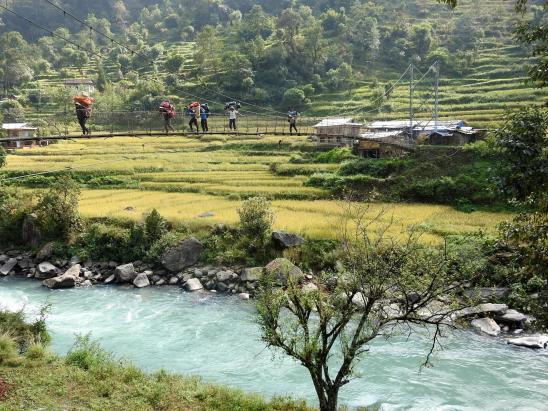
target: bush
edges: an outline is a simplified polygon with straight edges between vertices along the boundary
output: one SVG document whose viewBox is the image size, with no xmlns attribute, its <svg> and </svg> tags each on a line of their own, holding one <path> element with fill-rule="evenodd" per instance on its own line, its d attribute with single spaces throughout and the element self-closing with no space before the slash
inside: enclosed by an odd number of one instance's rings
<svg viewBox="0 0 548 411">
<path fill-rule="evenodd" d="M 180 235 L 174 232 L 166 232 L 153 243 L 151 245 L 145 255 L 145 260 L 149 262 L 159 262 L 166 249 L 173 245 L 180 239 Z"/>
<path fill-rule="evenodd" d="M 111 369 L 114 365 L 113 360 L 114 358 L 112 354 L 104 350 L 97 341 L 91 339 L 91 335 L 77 335 L 75 342 L 65 358 L 65 364 L 78 367 L 84 370 L 90 370 L 97 371 L 107 369 Z"/>
<path fill-rule="evenodd" d="M 116 261 L 124 261 L 132 257 L 133 252 L 129 250 L 130 236 L 130 230 L 125 228 L 111 225 L 107 225 L 99 223 L 94 223 L 89 228 L 81 237 L 79 241 L 79 246 L 83 248 L 90 258 L 95 259 L 108 259 Z"/>
<path fill-rule="evenodd" d="M 44 345 L 40 343 L 34 342 L 28 348 L 25 354 L 25 358 L 28 360 L 35 362 L 41 361 L 45 360 L 48 356 L 49 354 L 47 349 Z"/>
<path fill-rule="evenodd" d="M 274 220 L 274 215 L 271 208 L 271 204 L 265 197 L 253 197 L 243 202 L 242 207 L 238 211 L 240 219 L 240 228 L 242 229 L 242 233 L 250 240 L 256 240 L 262 244 L 264 243 L 270 234 Z"/>
<path fill-rule="evenodd" d="M 156 242 L 166 234 L 168 230 L 167 226 L 167 222 L 160 214 L 155 208 L 145 217 L 144 226 L 144 230 L 145 236 L 146 246 L 149 247 Z"/>
<path fill-rule="evenodd" d="M 50 190 L 41 195 L 37 205 L 36 212 L 44 234 L 54 239 L 62 239 L 66 241 L 70 241 L 75 233 L 79 231 L 81 227 L 81 221 L 78 209 L 78 199 L 80 192 L 79 186 L 69 175 L 64 175 L 59 177 Z"/>
<path fill-rule="evenodd" d="M 33 322 L 29 323 L 25 321 L 24 313 L 21 311 L 16 312 L 0 311 L 0 334 L 9 334 L 14 340 L 16 342 L 18 351 L 24 353 L 32 343 L 38 342 L 45 345 L 49 344 L 51 338 L 46 328 L 45 320 L 49 306 L 45 306 L 40 311 L 38 319 Z"/>
<path fill-rule="evenodd" d="M 11 335 L 5 333 L 0 335 L 0 365 L 8 365 L 10 364 L 19 357 L 19 353 L 17 347 L 17 343 Z"/>
<path fill-rule="evenodd" d="M 0 188 L 0 244 L 11 245 L 22 243 L 21 235 L 23 222 L 26 216 L 32 213 L 33 207 L 33 199 L 32 194 L 18 191 L 14 189 L 4 188 Z"/>
<path fill-rule="evenodd" d="M 354 157 L 350 149 L 348 148 L 334 148 L 326 152 L 321 153 L 316 156 L 316 163 L 339 163 L 350 158 Z"/>
</svg>

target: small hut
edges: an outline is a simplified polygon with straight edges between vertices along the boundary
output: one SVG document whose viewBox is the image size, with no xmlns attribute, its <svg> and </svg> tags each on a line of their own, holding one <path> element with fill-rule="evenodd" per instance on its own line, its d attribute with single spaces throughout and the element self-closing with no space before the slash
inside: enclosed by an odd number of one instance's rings
<svg viewBox="0 0 548 411">
<path fill-rule="evenodd" d="M 27 140 L 21 141 L 24 139 L 28 139 L 32 137 L 36 137 L 37 128 L 32 126 L 28 123 L 5 123 L 2 125 L 2 129 L 7 131 L 7 138 L 14 141 L 7 141 L 2 143 L 2 146 L 6 148 L 15 148 L 15 149 L 34 146 L 37 142 L 34 140 Z"/>
<path fill-rule="evenodd" d="M 319 145 L 342 146 L 352 147 L 356 139 L 360 134 L 361 129 L 363 125 L 354 121 L 352 118 L 333 118 L 329 119 L 324 119 L 313 127 L 315 131 L 315 135 L 313 136 Z"/>
</svg>

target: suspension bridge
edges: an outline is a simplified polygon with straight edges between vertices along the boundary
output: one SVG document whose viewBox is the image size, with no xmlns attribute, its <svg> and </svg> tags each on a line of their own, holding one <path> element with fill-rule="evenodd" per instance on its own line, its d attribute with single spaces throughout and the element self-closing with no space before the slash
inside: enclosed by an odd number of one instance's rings
<svg viewBox="0 0 548 411">
<path fill-rule="evenodd" d="M 205 132 L 190 131 L 188 123 L 189 118 L 182 112 L 172 121 L 175 131 L 169 134 L 175 136 L 215 135 L 236 136 L 248 135 L 303 136 L 315 137 L 318 133 L 318 124 L 333 117 L 318 117 L 301 114 L 298 119 L 296 132 L 290 133 L 287 115 L 273 108 L 243 100 L 202 84 L 198 86 L 209 96 L 197 95 L 194 89 L 177 86 L 177 92 L 187 98 L 221 107 L 220 98 L 241 103 L 243 116 L 239 118 L 237 130 L 230 130 L 225 113 L 212 113 L 208 120 L 209 131 Z M 48 144 L 53 141 L 64 140 L 161 136 L 163 128 L 162 118 L 158 112 L 148 111 L 94 111 L 88 124 L 91 131 L 90 135 L 79 135 L 74 112 L 66 109 L 61 112 L 41 114 L 40 120 L 43 124 L 36 136 L 15 137 L 0 137 L 0 143 L 36 141 L 40 144 Z M 416 125 L 415 117 L 423 108 L 431 109 L 431 116 L 422 122 L 422 124 L 434 123 L 437 130 L 438 114 L 439 65 L 435 62 L 424 73 L 411 62 L 406 69 L 397 80 L 380 96 L 369 103 L 372 108 L 388 99 L 397 86 L 409 87 L 409 135 L 413 136 L 413 129 Z M 67 10 L 48 0 L 43 0 L 65 16 L 80 24 L 91 32 L 109 41 L 112 45 L 141 58 L 154 66 L 157 62 L 130 45 L 103 32 Z M 374 141 L 379 144 L 397 147 L 408 151 L 414 149 L 414 143 L 411 138 L 403 142 L 372 139 L 349 133 L 345 125 L 330 125 L 328 134 L 321 134 L 336 142 L 354 137 Z M 0 5 L 1 9 L 50 35 L 93 56 L 106 58 L 101 52 L 65 37 L 34 20 L 20 14 L 6 6 Z M 378 108 L 348 110 L 348 104 L 355 99 L 353 97 L 337 115 L 338 119 L 359 119 L 378 112 Z M 428 96 L 416 97 L 417 86 L 422 82 L 432 86 Z M 151 77 L 150 80 L 163 85 L 161 80 Z M 217 100 L 208 98 L 216 94 Z"/>
</svg>

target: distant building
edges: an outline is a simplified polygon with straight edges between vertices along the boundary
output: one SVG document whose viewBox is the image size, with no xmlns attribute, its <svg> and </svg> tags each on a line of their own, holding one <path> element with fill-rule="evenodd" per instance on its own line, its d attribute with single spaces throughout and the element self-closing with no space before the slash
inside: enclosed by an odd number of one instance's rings
<svg viewBox="0 0 548 411">
<path fill-rule="evenodd" d="M 355 122 L 352 118 L 331 118 L 329 119 L 325 119 L 313 126 L 315 133 L 313 137 L 320 145 L 341 146 L 353 147 L 356 139 L 360 134 L 363 124 Z"/>
<path fill-rule="evenodd" d="M 73 89 L 71 90 L 76 94 L 81 92 L 85 92 L 89 94 L 95 92 L 95 84 L 93 80 L 85 78 L 81 78 L 79 79 L 70 79 L 64 81 L 64 85 L 68 88 Z"/>
<path fill-rule="evenodd" d="M 27 123 L 6 123 L 2 125 L 2 129 L 7 131 L 7 139 L 13 139 L 13 141 L 2 142 L 2 146 L 6 148 L 18 148 L 31 147 L 35 145 L 37 141 L 35 140 L 29 140 L 21 141 L 21 139 L 27 139 L 35 137 L 38 129 L 34 127 Z"/>
<path fill-rule="evenodd" d="M 473 142 L 484 135 L 483 131 L 467 126 L 463 120 L 450 120 L 438 121 L 437 124 L 432 120 L 417 120 L 413 122 L 412 140 L 420 144 L 453 145 L 461 145 Z M 409 136 L 410 132 L 410 122 L 405 120 L 396 120 L 394 121 L 376 121 L 366 125 L 366 130 L 371 133 L 386 133 L 390 132 L 394 133 L 398 132 Z"/>
</svg>

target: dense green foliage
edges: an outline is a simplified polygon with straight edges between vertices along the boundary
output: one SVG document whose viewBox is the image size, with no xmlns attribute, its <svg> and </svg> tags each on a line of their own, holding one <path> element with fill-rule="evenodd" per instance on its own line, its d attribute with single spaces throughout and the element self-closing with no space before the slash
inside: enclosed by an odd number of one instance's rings
<svg viewBox="0 0 548 411">
<path fill-rule="evenodd" d="M 330 189 L 335 194 L 350 192 L 360 197 L 375 200 L 406 201 L 446 204 L 451 204 L 469 211 L 471 206 L 486 205 L 491 206 L 503 204 L 494 191 L 497 172 L 500 162 L 496 152 L 484 142 L 466 147 L 418 147 L 416 152 L 403 158 L 385 159 L 353 159 L 343 162 L 336 173 L 323 173 L 311 175 L 306 184 L 310 186 Z"/>
<path fill-rule="evenodd" d="M 510 113 L 501 129 L 497 130 L 495 143 L 501 155 L 501 159 L 504 165 L 500 171 L 499 188 L 508 197 L 523 201 L 529 196 L 536 196 L 544 194 L 548 189 L 548 113 L 544 110 L 533 108 L 526 108 L 522 110 Z"/>
</svg>

